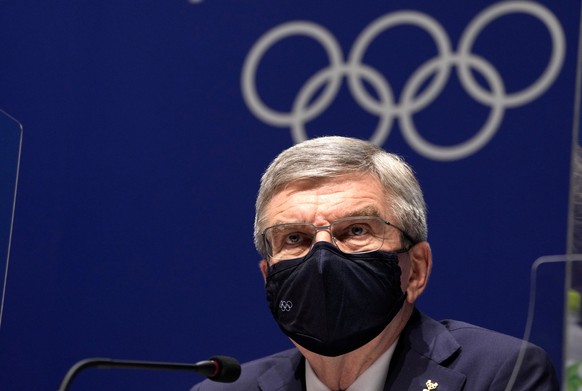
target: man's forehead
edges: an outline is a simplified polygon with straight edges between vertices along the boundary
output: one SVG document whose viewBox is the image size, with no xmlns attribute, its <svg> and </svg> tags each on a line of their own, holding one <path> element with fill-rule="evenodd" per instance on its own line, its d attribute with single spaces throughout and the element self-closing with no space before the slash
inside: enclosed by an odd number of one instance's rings
<svg viewBox="0 0 582 391">
<path fill-rule="evenodd" d="M 342 175 L 329 177 L 319 177 L 301 178 L 291 181 L 279 186 L 273 193 L 273 196 L 292 188 L 295 191 L 300 191 L 321 188 L 325 188 L 337 185 L 348 185 L 355 182 L 368 185 L 370 187 L 378 187 L 382 188 L 380 181 L 376 176 L 370 173 L 355 172 L 351 173 L 347 173 Z"/>
<path fill-rule="evenodd" d="M 266 208 L 267 216 L 270 224 L 275 224 L 289 218 L 287 212 L 300 211 L 305 210 L 310 213 L 315 206 L 320 211 L 326 213 L 328 218 L 339 218 L 355 216 L 376 216 L 384 218 L 391 218 L 388 206 L 389 199 L 384 188 L 376 177 L 372 175 L 352 174 L 334 178 L 310 179 L 304 179 L 291 182 L 274 193 Z"/>
</svg>

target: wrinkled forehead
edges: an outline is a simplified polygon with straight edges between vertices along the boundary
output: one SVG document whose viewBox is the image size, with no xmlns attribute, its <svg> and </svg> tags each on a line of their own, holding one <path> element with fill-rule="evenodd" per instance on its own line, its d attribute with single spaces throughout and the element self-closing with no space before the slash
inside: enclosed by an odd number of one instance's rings
<svg viewBox="0 0 582 391">
<path fill-rule="evenodd" d="M 328 178 L 312 178 L 293 181 L 279 187 L 273 194 L 265 206 L 263 223 L 271 225 L 291 220 L 310 222 L 319 218 L 326 220 L 355 216 L 376 216 L 391 220 L 390 196 L 379 180 L 371 174 L 361 174 L 357 173 Z"/>
</svg>

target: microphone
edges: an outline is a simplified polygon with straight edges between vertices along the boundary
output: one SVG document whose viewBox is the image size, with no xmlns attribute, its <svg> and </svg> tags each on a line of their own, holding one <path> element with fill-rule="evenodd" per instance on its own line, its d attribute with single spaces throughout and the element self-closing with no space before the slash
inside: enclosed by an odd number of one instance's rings
<svg viewBox="0 0 582 391">
<path fill-rule="evenodd" d="M 67 391 L 70 384 L 79 372 L 87 368 L 93 367 L 110 369 L 115 368 L 138 369 L 171 370 L 178 370 L 191 371 L 215 381 L 229 383 L 236 381 L 239 377 L 241 372 L 241 367 L 239 362 L 234 358 L 226 356 L 214 356 L 209 359 L 192 364 L 142 361 L 123 360 L 119 360 L 107 358 L 90 358 L 82 360 L 73 365 L 68 371 L 62 381 L 58 391 Z"/>
</svg>

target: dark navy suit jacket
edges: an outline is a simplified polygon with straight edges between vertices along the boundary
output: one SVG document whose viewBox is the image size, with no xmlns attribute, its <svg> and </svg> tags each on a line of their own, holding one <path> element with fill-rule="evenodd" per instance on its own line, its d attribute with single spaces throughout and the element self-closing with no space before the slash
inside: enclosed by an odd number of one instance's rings
<svg viewBox="0 0 582 391">
<path fill-rule="evenodd" d="M 515 338 L 458 321 L 446 321 L 438 322 L 415 310 L 402 334 L 391 361 L 384 390 L 411 391 L 422 391 L 426 389 L 428 380 L 439 385 L 433 391 L 479 391 L 483 390 L 504 391 L 512 374 L 516 362 L 523 347 L 525 353 L 520 371 L 511 390 L 546 391 L 558 391 L 559 388 L 555 372 L 545 352 L 538 347 Z M 304 359 L 296 349 L 292 349 L 244 364 L 240 378 L 236 382 L 228 384 L 206 381 L 195 386 L 191 391 L 304 391 Z"/>
</svg>

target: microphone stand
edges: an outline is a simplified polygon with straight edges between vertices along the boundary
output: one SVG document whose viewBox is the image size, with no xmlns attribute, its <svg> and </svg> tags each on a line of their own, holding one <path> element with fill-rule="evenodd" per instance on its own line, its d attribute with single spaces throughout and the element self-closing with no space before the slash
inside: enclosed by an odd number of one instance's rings
<svg viewBox="0 0 582 391">
<path fill-rule="evenodd" d="M 108 358 L 88 358 L 78 362 L 69 369 L 62 381 L 58 391 L 67 391 L 70 384 L 80 371 L 89 368 L 114 368 L 137 369 L 172 370 L 179 370 L 192 371 L 204 376 L 211 378 L 220 375 L 221 370 L 217 361 L 213 360 L 206 360 L 193 364 L 159 362 L 120 360 L 116 360 Z M 233 380 L 221 380 L 224 381 L 235 381 Z M 218 377 L 216 380 L 221 381 Z M 240 373 L 240 365 L 239 367 L 239 375 Z"/>
</svg>

